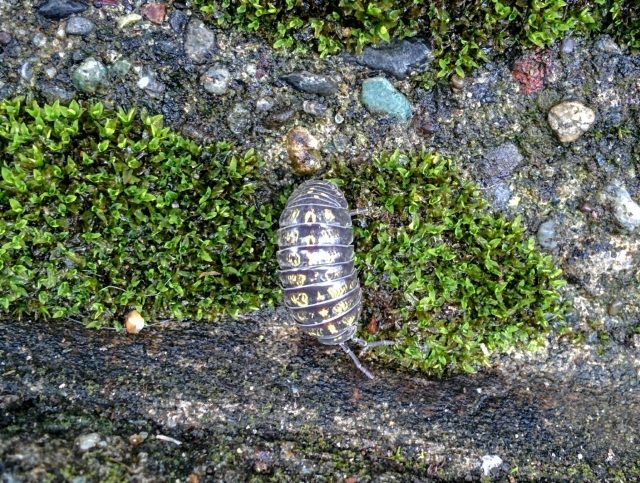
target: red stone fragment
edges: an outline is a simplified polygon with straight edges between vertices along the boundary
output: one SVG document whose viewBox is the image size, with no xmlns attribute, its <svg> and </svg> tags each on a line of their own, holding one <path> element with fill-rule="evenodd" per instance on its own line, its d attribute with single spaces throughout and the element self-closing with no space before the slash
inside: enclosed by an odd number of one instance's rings
<svg viewBox="0 0 640 483">
<path fill-rule="evenodd" d="M 142 15 L 150 21 L 156 24 L 160 25 L 164 20 L 166 13 L 167 4 L 159 3 L 149 3 L 141 6 L 141 11 Z"/>
<path fill-rule="evenodd" d="M 516 60 L 513 66 L 512 75 L 520 84 L 522 93 L 529 94 L 539 91 L 544 85 L 545 78 L 549 71 L 551 64 L 551 60 L 548 52 L 540 51 L 530 53 L 526 54 Z"/>
</svg>

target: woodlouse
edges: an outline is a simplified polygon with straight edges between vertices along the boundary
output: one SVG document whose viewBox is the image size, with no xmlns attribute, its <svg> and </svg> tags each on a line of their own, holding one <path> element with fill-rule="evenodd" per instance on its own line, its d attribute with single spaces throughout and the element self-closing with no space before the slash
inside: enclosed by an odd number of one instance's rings
<svg viewBox="0 0 640 483">
<path fill-rule="evenodd" d="M 310 180 L 299 185 L 290 196 L 279 220 L 277 259 L 280 267 L 278 274 L 284 289 L 284 303 L 299 328 L 323 344 L 340 346 L 351 358 L 359 369 L 372 380 L 373 375 L 364 367 L 346 344 L 350 339 L 363 346 L 363 351 L 376 346 L 394 344 L 388 341 L 369 343 L 354 336 L 362 309 L 362 293 L 354 263 L 353 231 L 351 216 L 359 212 L 350 212 L 344 195 L 337 186 L 327 181 Z"/>
</svg>

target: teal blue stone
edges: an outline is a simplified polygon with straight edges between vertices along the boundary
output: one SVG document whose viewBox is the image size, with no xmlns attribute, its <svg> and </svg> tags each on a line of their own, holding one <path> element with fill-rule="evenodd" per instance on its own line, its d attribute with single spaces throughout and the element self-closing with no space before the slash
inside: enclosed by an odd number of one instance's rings
<svg viewBox="0 0 640 483">
<path fill-rule="evenodd" d="M 365 80 L 362 85 L 361 100 L 363 104 L 370 112 L 382 114 L 392 117 L 401 122 L 406 122 L 410 119 L 412 110 L 411 105 L 407 98 L 401 93 L 386 79 L 382 77 L 376 77 Z"/>
</svg>

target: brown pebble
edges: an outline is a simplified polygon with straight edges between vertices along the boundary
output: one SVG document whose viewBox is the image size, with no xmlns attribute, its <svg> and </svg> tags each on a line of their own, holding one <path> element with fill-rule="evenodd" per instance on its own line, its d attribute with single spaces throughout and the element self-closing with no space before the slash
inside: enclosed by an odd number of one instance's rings
<svg viewBox="0 0 640 483">
<path fill-rule="evenodd" d="M 372 317 L 368 324 L 367 325 L 367 331 L 373 334 L 377 333 L 378 331 L 378 324 L 375 318 Z"/>
<path fill-rule="evenodd" d="M 132 446 L 138 446 L 143 443 L 145 438 L 138 434 L 134 434 L 130 436 L 129 437 L 129 441 Z"/>
<path fill-rule="evenodd" d="M 294 173 L 298 175 L 306 175 L 315 173 L 322 168 L 322 161 L 320 155 L 320 143 L 306 128 L 300 127 L 295 127 L 288 132 L 286 140 L 287 151 Z"/>
<path fill-rule="evenodd" d="M 141 6 L 141 12 L 145 18 L 154 23 L 159 25 L 163 23 L 166 13 L 167 4 L 157 3 L 149 3 Z"/>
<path fill-rule="evenodd" d="M 188 483 L 199 483 L 199 478 L 197 474 L 191 473 L 188 477 Z"/>
<path fill-rule="evenodd" d="M 465 84 L 464 80 L 465 79 L 456 74 L 453 74 L 450 80 L 451 86 L 453 90 L 459 91 L 463 89 Z"/>
<path fill-rule="evenodd" d="M 125 319 L 125 328 L 129 334 L 136 334 L 140 332 L 144 327 L 144 320 L 140 313 L 136 310 L 132 310 L 126 314 Z"/>
<path fill-rule="evenodd" d="M 626 305 L 624 301 L 620 300 L 616 300 L 609 305 L 608 310 L 608 314 L 611 316 L 615 316 L 619 315 Z"/>
</svg>

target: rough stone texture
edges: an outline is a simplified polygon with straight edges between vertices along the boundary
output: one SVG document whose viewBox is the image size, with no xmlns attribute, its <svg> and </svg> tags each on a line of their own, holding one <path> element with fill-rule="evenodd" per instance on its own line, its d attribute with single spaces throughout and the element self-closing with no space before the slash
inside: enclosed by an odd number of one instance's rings
<svg viewBox="0 0 640 483">
<path fill-rule="evenodd" d="M 398 121 L 405 122 L 410 119 L 412 110 L 410 103 L 404 95 L 396 90 L 394 86 L 386 79 L 382 77 L 367 79 L 362 83 L 361 99 L 362 103 L 369 111 L 390 116 Z"/>
<path fill-rule="evenodd" d="M 88 8 L 87 4 L 78 0 L 48 0 L 38 8 L 38 13 L 47 18 L 54 20 L 60 20 L 68 17 L 71 15 L 83 12 Z"/>
<path fill-rule="evenodd" d="M 551 127 L 556 133 L 560 141 L 566 143 L 575 141 L 587 131 L 593 124 L 595 120 L 595 114 L 593 110 L 578 102 L 572 101 L 568 101 L 556 105 L 549 111 L 548 120 Z"/>
<path fill-rule="evenodd" d="M 95 24 L 90 20 L 83 17 L 75 16 L 68 19 L 65 29 L 67 35 L 77 35 L 82 36 L 90 34 L 95 28 Z"/>
<path fill-rule="evenodd" d="M 282 76 L 281 79 L 297 89 L 304 92 L 326 96 L 334 95 L 337 91 L 337 84 L 330 77 L 311 73 L 304 71 L 295 72 Z"/>
<path fill-rule="evenodd" d="M 107 71 L 102 63 L 91 57 L 89 57 L 82 62 L 74 71 L 72 75 L 73 82 L 76 88 L 84 92 L 91 93 L 95 92 L 97 88 L 101 85 L 105 78 Z"/>
<path fill-rule="evenodd" d="M 640 205 L 633 200 L 625 187 L 618 184 L 612 184 L 607 189 L 612 199 L 612 206 L 614 215 L 619 224 L 627 230 L 632 230 L 640 225 Z"/>
<path fill-rule="evenodd" d="M 192 62 L 198 64 L 204 63 L 212 54 L 215 44 L 215 37 L 212 31 L 207 28 L 201 20 L 194 18 L 188 23 L 185 40 L 185 51 Z"/>
<path fill-rule="evenodd" d="M 319 171 L 323 166 L 319 151 L 320 147 L 320 143 L 306 128 L 300 127 L 296 127 L 288 132 L 286 142 L 287 152 L 294 172 L 298 175 L 306 175 L 313 174 Z"/>
<path fill-rule="evenodd" d="M 638 381 L 632 352 L 610 361 L 599 382 L 584 380 L 584 354 L 567 351 L 564 363 L 542 370 L 527 370 L 527 359 L 518 374 L 498 366 L 495 371 L 437 381 L 376 365 L 370 358 L 366 361 L 378 379 L 368 382 L 340 350 L 325 348 L 299 333 L 283 312 L 262 311 L 248 318 L 211 325 L 174 324 L 172 329 L 158 327 L 134 336 L 109 331 L 93 332 L 73 323 L 16 323 L 0 325 L 0 456 L 2 478 L 33 479 L 30 475 L 59 474 L 85 475 L 89 481 L 104 480 L 107 469 L 115 481 L 185 480 L 192 473 L 204 481 L 242 481 L 266 475 L 277 481 L 305 480 L 317 474 L 340 482 L 353 475 L 359 481 L 423 481 L 434 478 L 450 481 L 477 480 L 486 474 L 503 481 L 517 466 L 519 479 L 561 478 L 587 472 L 590 481 L 602 481 L 611 469 L 635 479 L 640 451 L 633 441 L 640 437 Z M 88 435 L 94 444 L 83 454 L 73 451 Z M 604 374 L 616 374 L 615 379 L 604 379 Z"/>
<path fill-rule="evenodd" d="M 227 69 L 217 66 L 212 66 L 202 76 L 200 80 L 205 90 L 210 93 L 217 95 L 223 95 L 227 92 L 229 84 L 231 80 L 231 74 Z"/>
<path fill-rule="evenodd" d="M 401 41 L 394 41 L 390 45 L 377 47 L 366 46 L 363 50 L 362 54 L 358 57 L 358 62 L 372 69 L 379 70 L 394 76 L 400 79 L 407 77 L 413 68 L 425 67 L 433 58 L 431 51 L 424 43 L 412 41 L 403 40 Z"/>
</svg>

